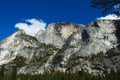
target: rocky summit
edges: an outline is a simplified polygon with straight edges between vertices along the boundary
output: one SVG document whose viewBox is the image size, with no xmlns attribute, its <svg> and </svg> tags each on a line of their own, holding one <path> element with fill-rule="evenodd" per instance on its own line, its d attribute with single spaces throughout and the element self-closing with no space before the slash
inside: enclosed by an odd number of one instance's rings
<svg viewBox="0 0 120 80">
<path fill-rule="evenodd" d="M 78 24 L 67 22 L 55 23 L 49 24 L 46 30 L 40 30 L 34 37 L 32 36 L 27 35 L 23 30 L 20 30 L 12 34 L 12 35 L 5 39 L 0 42 L 0 66 L 4 65 L 6 70 L 6 74 L 8 73 L 11 68 L 15 66 L 17 69 L 17 74 L 25 74 L 29 73 L 30 74 L 36 74 L 51 73 L 56 71 L 65 72 L 70 72 L 74 73 L 81 70 L 89 73 L 96 74 L 104 74 L 102 73 L 107 72 L 109 73 L 113 71 L 117 72 L 120 71 L 120 20 L 99 20 L 91 22 L 90 23 L 86 25 Z"/>
</svg>

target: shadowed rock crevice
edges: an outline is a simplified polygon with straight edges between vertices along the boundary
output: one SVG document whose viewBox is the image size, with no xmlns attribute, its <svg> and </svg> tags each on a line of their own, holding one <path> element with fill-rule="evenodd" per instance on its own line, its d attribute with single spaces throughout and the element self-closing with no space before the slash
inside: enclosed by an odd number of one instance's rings
<svg viewBox="0 0 120 80">
<path fill-rule="evenodd" d="M 100 27 L 97 22 L 94 22 L 93 26 L 98 27 Z"/>
<path fill-rule="evenodd" d="M 100 27 L 97 22 L 95 22 L 90 26 L 99 27 Z"/>
<path fill-rule="evenodd" d="M 82 35 L 82 41 L 87 42 L 89 42 L 90 37 L 86 30 L 83 30 Z"/>
<path fill-rule="evenodd" d="M 116 20 L 118 21 L 114 21 L 116 22 L 114 23 L 116 27 L 116 31 L 115 34 L 117 38 L 117 41 L 120 45 L 120 20 Z"/>
</svg>

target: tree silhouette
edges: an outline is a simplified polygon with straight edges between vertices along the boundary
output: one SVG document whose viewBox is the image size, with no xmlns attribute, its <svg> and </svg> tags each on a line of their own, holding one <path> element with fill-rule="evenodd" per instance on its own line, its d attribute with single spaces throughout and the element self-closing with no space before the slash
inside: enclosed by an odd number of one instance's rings
<svg viewBox="0 0 120 80">
<path fill-rule="evenodd" d="M 11 77 L 11 80 L 16 80 L 17 74 L 17 70 L 16 66 L 13 66 Z"/>
<path fill-rule="evenodd" d="M 120 14 L 120 0 L 90 0 L 90 3 L 93 8 L 98 8 L 103 9 L 102 12 L 103 14 L 106 13 L 114 8 L 113 12 L 118 15 Z"/>
<path fill-rule="evenodd" d="M 0 71 L 0 77 L 3 77 L 4 75 L 4 65 L 2 65 Z"/>
</svg>

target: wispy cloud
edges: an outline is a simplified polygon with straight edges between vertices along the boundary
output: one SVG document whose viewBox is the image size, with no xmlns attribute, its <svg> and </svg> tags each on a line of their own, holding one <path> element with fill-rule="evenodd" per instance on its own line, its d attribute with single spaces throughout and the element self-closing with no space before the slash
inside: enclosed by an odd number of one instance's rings
<svg viewBox="0 0 120 80">
<path fill-rule="evenodd" d="M 38 20 L 34 18 L 32 19 L 28 19 L 24 22 L 26 23 L 17 23 L 15 24 L 15 28 L 21 29 L 25 31 L 26 33 L 27 34 L 33 36 L 40 30 L 45 30 L 46 24 L 46 23 L 41 20 Z"/>
<path fill-rule="evenodd" d="M 120 18 L 120 16 L 118 16 L 115 14 L 109 14 L 104 17 L 97 18 L 97 20 L 119 20 Z"/>
</svg>

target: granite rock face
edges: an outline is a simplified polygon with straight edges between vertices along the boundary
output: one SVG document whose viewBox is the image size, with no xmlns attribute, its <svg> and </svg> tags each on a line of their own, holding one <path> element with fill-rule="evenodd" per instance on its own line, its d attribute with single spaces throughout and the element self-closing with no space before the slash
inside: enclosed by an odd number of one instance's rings
<svg viewBox="0 0 120 80">
<path fill-rule="evenodd" d="M 52 44 L 56 46 L 61 47 L 67 43 L 67 41 L 71 35 L 75 33 L 81 31 L 79 30 L 85 26 L 77 24 L 72 23 L 68 23 L 62 22 L 64 23 L 55 23 L 49 24 L 47 29 L 43 31 L 39 31 L 36 35 L 35 37 L 37 38 L 39 42 L 48 44 Z"/>
<path fill-rule="evenodd" d="M 0 58 L 1 56 L 0 61 L 0 65 L 3 64 L 7 63 L 12 60 L 18 55 L 23 56 L 28 59 L 29 59 L 31 54 L 30 54 L 32 50 L 33 49 L 29 49 L 29 47 L 33 48 L 38 46 L 37 39 L 34 38 L 25 34 L 26 33 L 22 30 L 20 30 L 16 32 L 11 36 L 7 38 L 0 42 L 0 50 L 1 48 L 0 54 Z"/>
<path fill-rule="evenodd" d="M 118 21 L 106 20 L 97 20 L 99 21 L 92 22 L 85 26 L 84 25 L 80 25 L 71 23 L 58 23 L 50 24 L 46 30 L 44 31 L 39 31 L 35 37 L 37 38 L 39 42 L 49 44 L 55 45 L 57 47 L 63 47 L 65 45 L 70 46 L 74 46 L 78 47 L 79 50 L 77 54 L 80 55 L 86 55 L 84 56 L 91 54 L 89 55 L 94 54 L 101 52 L 105 53 L 108 50 L 112 48 L 117 45 L 118 45 L 119 41 L 118 36 L 119 38 L 118 32 L 119 34 L 119 30 L 117 33 L 117 27 L 119 26 L 116 26 L 117 22 Z"/>
<path fill-rule="evenodd" d="M 46 72 L 50 73 L 53 71 L 60 71 L 65 72 L 69 71 L 74 72 L 78 71 L 83 70 L 90 73 L 104 73 L 106 70 L 109 74 L 112 70 L 116 71 L 116 72 L 120 70 L 120 46 L 119 48 L 120 42 L 120 21 L 118 20 L 98 20 L 85 25 L 63 22 L 59 23 L 55 23 L 49 24 L 46 30 L 41 30 L 37 33 L 35 37 L 30 36 L 25 34 L 26 33 L 22 30 L 15 32 L 14 34 L 0 42 L 0 65 L 6 64 L 6 66 L 8 66 L 12 64 L 16 65 L 18 69 L 18 74 L 22 73 L 24 74 L 29 73 L 34 74 L 38 74 Z M 22 65 L 20 65 L 16 63 L 20 63 Z"/>
</svg>

